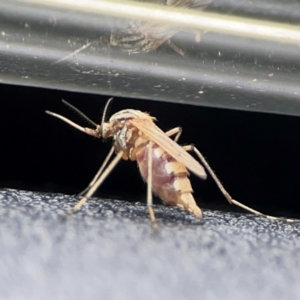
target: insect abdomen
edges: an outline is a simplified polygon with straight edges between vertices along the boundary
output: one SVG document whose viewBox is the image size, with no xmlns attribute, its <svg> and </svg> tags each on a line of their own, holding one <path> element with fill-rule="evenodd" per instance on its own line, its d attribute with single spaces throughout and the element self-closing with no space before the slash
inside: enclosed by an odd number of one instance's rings
<svg viewBox="0 0 300 300">
<path fill-rule="evenodd" d="M 203 216 L 193 197 L 192 193 L 193 191 L 188 176 L 188 172 L 185 166 L 180 163 L 162 149 L 158 145 L 154 144 L 152 150 L 152 163 L 153 167 L 152 178 L 152 187 L 153 193 L 160 197 L 162 200 L 170 205 L 176 205 L 191 212 L 200 218 Z M 148 175 L 148 147 L 142 147 L 136 154 L 136 158 L 141 175 L 145 181 L 147 181 Z"/>
</svg>

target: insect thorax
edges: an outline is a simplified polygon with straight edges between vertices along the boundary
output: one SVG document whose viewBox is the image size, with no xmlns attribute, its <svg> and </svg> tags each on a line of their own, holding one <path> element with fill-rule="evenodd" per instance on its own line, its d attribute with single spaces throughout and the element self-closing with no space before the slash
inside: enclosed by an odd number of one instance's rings
<svg viewBox="0 0 300 300">
<path fill-rule="evenodd" d="M 138 110 L 130 109 L 124 109 L 126 110 L 122 110 L 112 115 L 109 121 L 111 123 L 118 121 L 128 120 L 131 119 L 135 118 L 142 119 L 151 119 L 152 121 L 152 117 L 148 114 Z"/>
<path fill-rule="evenodd" d="M 115 147 L 116 151 L 124 151 L 124 155 L 123 158 L 126 159 L 130 158 L 131 160 L 135 160 L 135 154 L 139 148 L 144 146 L 148 142 L 148 138 L 136 127 L 129 120 L 136 119 L 142 119 L 153 120 L 153 118 L 146 113 L 144 113 L 138 110 L 127 109 L 118 112 L 112 115 L 108 123 L 104 123 L 104 128 L 103 137 L 113 137 L 115 141 Z"/>
</svg>

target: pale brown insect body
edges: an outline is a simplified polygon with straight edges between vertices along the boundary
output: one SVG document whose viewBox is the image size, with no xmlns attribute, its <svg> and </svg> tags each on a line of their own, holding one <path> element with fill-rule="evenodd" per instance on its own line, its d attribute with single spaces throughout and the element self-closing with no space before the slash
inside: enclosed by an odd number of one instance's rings
<svg viewBox="0 0 300 300">
<path fill-rule="evenodd" d="M 201 210 L 197 205 L 191 193 L 193 192 L 188 176 L 188 172 L 185 166 L 180 163 L 156 143 L 152 144 L 151 150 L 147 146 L 151 141 L 148 136 L 138 129 L 132 122 L 135 119 L 143 120 L 144 123 L 153 122 L 153 118 L 147 114 L 137 110 L 128 109 L 118 112 L 111 117 L 108 123 L 103 123 L 103 129 L 102 134 L 104 138 L 114 136 L 115 141 L 114 144 L 116 151 L 124 151 L 122 159 L 136 160 L 142 177 L 146 181 L 148 181 L 149 167 L 149 155 L 151 156 L 152 164 L 152 192 L 169 205 L 176 205 L 193 213 L 198 217 L 202 216 Z M 205 172 L 203 177 L 206 177 Z M 152 154 L 147 153 L 151 151 Z"/>
<path fill-rule="evenodd" d="M 197 205 L 192 194 L 193 190 L 189 179 L 188 178 L 188 172 L 184 165 L 177 161 L 160 147 L 154 143 L 152 151 L 152 161 L 153 165 L 152 182 L 152 192 L 169 205 L 175 205 L 191 212 L 198 217 L 202 217 L 202 213 L 200 209 Z M 148 147 L 143 147 L 136 154 L 136 158 L 142 178 L 147 182 L 148 168 Z"/>
<path fill-rule="evenodd" d="M 115 140 L 110 151 L 96 175 L 89 185 L 81 194 L 83 197 L 74 207 L 71 212 L 78 210 L 90 198 L 121 159 L 137 161 L 138 166 L 142 177 L 147 183 L 147 204 L 151 220 L 155 222 L 155 216 L 152 207 L 152 193 L 156 194 L 165 202 L 170 205 L 175 205 L 192 213 L 201 219 L 202 215 L 201 209 L 197 205 L 192 194 L 193 191 L 188 176 L 188 170 L 202 179 L 206 179 L 207 175 L 202 165 L 190 155 L 187 151 L 193 151 L 198 157 L 216 183 L 222 193 L 230 204 L 233 204 L 255 214 L 264 216 L 270 219 L 279 219 L 277 218 L 263 214 L 233 199 L 225 189 L 200 152 L 193 146 L 179 146 L 177 142 L 182 131 L 180 127 L 164 132 L 158 127 L 154 123 L 155 118 L 145 113 L 138 110 L 128 109 L 120 111 L 111 116 L 108 122 L 104 122 L 106 111 L 112 97 L 107 103 L 103 115 L 101 125 L 97 125 L 77 109 L 65 101 L 63 102 L 79 113 L 95 126 L 95 129 L 82 127 L 66 118 L 53 112 L 45 111 L 49 114 L 60 119 L 79 130 L 85 133 L 98 138 L 107 138 L 111 137 Z M 110 161 L 111 157 L 116 152 L 116 156 Z M 170 138 L 175 135 L 174 141 Z M 284 219 L 291 222 L 294 220 L 288 219 Z"/>
</svg>

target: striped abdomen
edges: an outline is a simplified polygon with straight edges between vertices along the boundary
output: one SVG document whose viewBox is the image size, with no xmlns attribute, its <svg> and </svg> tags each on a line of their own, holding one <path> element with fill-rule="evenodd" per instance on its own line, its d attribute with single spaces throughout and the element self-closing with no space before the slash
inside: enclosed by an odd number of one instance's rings
<svg viewBox="0 0 300 300">
<path fill-rule="evenodd" d="M 197 205 L 192 195 L 193 191 L 188 177 L 188 172 L 185 166 L 178 162 L 161 148 L 158 145 L 154 144 L 152 150 L 152 162 L 153 166 L 152 179 L 153 184 L 152 191 L 165 202 L 171 205 L 176 205 L 191 212 L 200 218 L 203 216 L 200 209 Z M 140 149 L 136 154 L 136 159 L 142 176 L 145 181 L 147 181 L 148 175 L 148 148 L 145 146 Z"/>
</svg>

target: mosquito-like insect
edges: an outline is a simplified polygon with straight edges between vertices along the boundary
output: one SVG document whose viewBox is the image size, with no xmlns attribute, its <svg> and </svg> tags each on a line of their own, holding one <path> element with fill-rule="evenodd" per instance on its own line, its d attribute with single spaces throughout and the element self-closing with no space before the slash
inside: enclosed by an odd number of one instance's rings
<svg viewBox="0 0 300 300">
<path fill-rule="evenodd" d="M 152 193 L 156 194 L 165 202 L 170 205 L 175 205 L 192 213 L 199 218 L 202 218 L 202 211 L 197 205 L 192 194 L 193 191 L 188 176 L 188 169 L 202 179 L 206 179 L 207 175 L 202 165 L 187 152 L 192 151 L 197 155 L 199 159 L 213 179 L 228 202 L 254 214 L 263 216 L 270 219 L 282 219 L 292 222 L 294 221 L 291 219 L 280 218 L 267 215 L 253 209 L 233 199 L 225 189 L 199 150 L 194 145 L 180 146 L 177 142 L 182 132 L 181 126 L 165 132 L 155 125 L 155 118 L 146 113 L 137 110 L 129 109 L 122 110 L 112 115 L 107 123 L 105 118 L 108 107 L 113 98 L 110 98 L 105 106 L 100 126 L 95 123 L 79 110 L 67 102 L 63 100 L 64 103 L 77 112 L 93 125 L 95 129 L 83 127 L 58 114 L 48 111 L 46 113 L 60 119 L 79 130 L 94 137 L 101 138 L 107 138 L 112 137 L 114 141 L 110 151 L 99 170 L 89 185 L 81 194 L 83 197 L 73 208 L 70 213 L 77 211 L 94 193 L 121 159 L 137 161 L 142 178 L 147 182 L 147 205 L 152 222 L 155 222 L 155 216 L 152 206 Z M 109 162 L 114 152 L 117 154 L 109 164 Z M 170 138 L 175 135 L 174 141 Z"/>
</svg>

